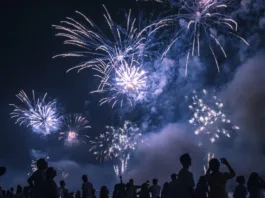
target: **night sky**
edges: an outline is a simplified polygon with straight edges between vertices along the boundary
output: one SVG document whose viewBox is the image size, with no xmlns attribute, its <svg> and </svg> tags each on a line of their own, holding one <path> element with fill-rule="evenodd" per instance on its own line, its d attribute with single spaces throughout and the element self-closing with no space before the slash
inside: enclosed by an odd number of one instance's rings
<svg viewBox="0 0 265 198">
<path fill-rule="evenodd" d="M 41 138 L 27 129 L 14 124 L 9 115 L 12 109 L 8 104 L 17 102 L 15 95 L 22 89 L 29 94 L 34 90 L 41 95 L 47 92 L 50 97 L 58 100 L 64 113 L 82 113 L 87 116 L 93 128 L 89 131 L 93 135 L 104 132 L 105 125 L 117 124 L 120 118 L 117 112 L 107 105 L 100 107 L 98 103 L 100 96 L 88 94 L 97 84 L 92 79 L 93 73 L 87 69 L 77 74 L 75 70 L 66 74 L 67 69 L 78 63 L 78 59 L 70 58 L 51 58 L 58 53 L 66 52 L 73 48 L 62 44 L 63 39 L 54 36 L 56 32 L 51 26 L 57 24 L 68 16 L 75 16 L 75 10 L 82 12 L 98 25 L 103 19 L 102 13 L 103 9 L 102 4 L 105 4 L 112 15 L 121 13 L 122 9 L 128 10 L 130 7 L 136 11 L 138 7 L 134 0 L 67 0 L 60 2 L 46 3 L 47 1 L 38 2 L 31 0 L 25 2 L 14 0 L 3 3 L 0 8 L 1 18 L 1 70 L 0 74 L 1 86 L 1 109 L 0 118 L 2 125 L 0 143 L 0 165 L 6 166 L 12 170 L 25 171 L 31 160 L 30 150 L 34 149 L 49 153 L 53 159 L 61 159 L 74 160 L 81 164 L 97 164 L 94 157 L 89 153 L 87 145 L 81 145 L 75 148 L 66 148 L 54 138 Z M 236 71 L 240 66 L 248 63 L 247 58 L 251 58 L 260 53 L 264 46 L 264 25 L 259 25 L 259 29 L 250 22 L 262 19 L 257 13 L 265 15 L 264 10 L 254 12 L 256 8 L 246 11 L 249 15 L 237 14 L 237 18 L 246 30 L 243 35 L 253 44 L 248 50 L 240 50 L 237 46 L 238 53 L 229 49 L 234 56 L 231 56 L 230 61 L 222 61 L 224 68 L 221 74 L 217 75 L 213 62 L 207 62 L 207 67 L 211 68 L 210 73 L 199 75 L 195 78 L 190 78 L 192 83 L 198 87 L 204 84 L 211 85 L 215 84 L 222 88 L 223 94 L 230 105 L 236 105 L 234 115 L 239 122 L 248 118 L 245 114 L 249 113 L 250 117 L 252 111 L 240 111 L 249 105 L 248 101 L 261 104 L 261 109 L 265 109 L 263 103 L 253 98 L 265 98 L 264 90 L 258 90 L 256 94 L 243 105 L 239 107 L 231 98 L 242 87 L 232 84 L 237 76 Z M 257 130 L 256 136 L 264 140 L 264 135 L 260 135 L 264 126 L 259 127 L 246 126 L 246 131 Z M 163 115 L 165 120 L 164 125 L 176 121 L 180 113 L 173 112 L 175 117 L 169 119 L 172 115 Z M 179 85 L 172 84 L 167 89 L 179 89 Z M 264 116 L 261 112 L 256 118 L 264 122 Z M 199 77 L 204 77 L 199 83 L 195 82 Z M 163 108 L 162 114 L 168 112 L 168 108 Z M 134 114 L 133 118 L 137 120 L 138 115 Z M 262 75 L 258 84 L 264 80 Z M 229 90 L 230 85 L 237 88 Z M 174 95 L 169 98 L 180 99 Z M 189 87 L 186 80 L 182 80 L 186 82 L 185 86 Z M 145 110 L 136 112 L 142 114 Z M 264 150 L 264 141 L 261 146 Z M 261 73 L 264 75 L 264 67 Z M 237 95 L 240 99 L 243 95 Z M 252 88 L 249 82 L 250 91 Z M 120 18 L 115 18 L 118 22 Z M 155 6 L 157 4 L 149 4 Z"/>
</svg>

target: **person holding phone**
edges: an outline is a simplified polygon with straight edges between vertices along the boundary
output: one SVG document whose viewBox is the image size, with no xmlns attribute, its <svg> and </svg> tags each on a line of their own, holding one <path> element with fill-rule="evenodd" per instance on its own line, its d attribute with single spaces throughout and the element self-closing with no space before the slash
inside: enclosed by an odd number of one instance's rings
<svg viewBox="0 0 265 198">
<path fill-rule="evenodd" d="M 219 160 L 215 158 L 214 158 L 210 160 L 209 164 L 209 168 L 206 173 L 205 178 L 210 188 L 209 191 L 209 198 L 228 198 L 228 193 L 226 189 L 226 185 L 228 180 L 234 178 L 236 174 L 235 173 L 235 172 L 228 162 L 225 158 L 222 158 Z M 221 172 L 219 171 L 221 163 L 227 166 L 229 172 Z"/>
</svg>

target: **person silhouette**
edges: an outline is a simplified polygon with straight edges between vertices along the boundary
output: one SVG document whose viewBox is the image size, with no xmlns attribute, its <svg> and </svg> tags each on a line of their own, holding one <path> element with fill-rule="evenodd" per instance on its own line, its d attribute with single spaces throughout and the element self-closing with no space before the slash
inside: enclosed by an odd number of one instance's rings
<svg viewBox="0 0 265 198">
<path fill-rule="evenodd" d="M 195 194 L 196 196 L 194 197 L 199 198 L 207 198 L 208 196 L 208 186 L 206 180 L 204 176 L 202 176 L 200 177 L 195 190 Z"/>
<path fill-rule="evenodd" d="M 247 190 L 247 188 L 245 186 L 245 177 L 243 176 L 238 176 L 236 179 L 236 181 L 238 184 L 236 187 L 234 192 L 233 195 L 234 198 L 246 198 L 248 193 Z"/>
<path fill-rule="evenodd" d="M 161 198 L 169 198 L 169 183 L 167 182 L 165 182 L 163 186 L 163 188 L 161 194 Z"/>
<path fill-rule="evenodd" d="M 150 198 L 149 189 L 148 183 L 146 182 L 142 184 L 140 192 L 138 193 L 139 197 L 140 198 Z"/>
<path fill-rule="evenodd" d="M 28 185 L 29 183 L 31 190 L 32 195 L 33 193 L 33 198 L 43 198 L 44 192 L 44 184 L 46 179 L 45 172 L 46 168 L 47 170 L 48 164 L 44 158 L 40 158 L 36 163 L 37 169 L 28 179 Z"/>
<path fill-rule="evenodd" d="M 79 191 L 77 191 L 75 196 L 73 197 L 77 198 L 81 198 L 81 192 Z"/>
<path fill-rule="evenodd" d="M 130 179 L 128 184 L 126 186 L 126 194 L 127 198 L 136 198 L 137 196 L 137 189 L 141 188 L 141 186 L 135 185 L 134 184 L 134 180 L 132 179 Z"/>
<path fill-rule="evenodd" d="M 118 177 L 120 178 L 120 183 L 119 183 L 114 186 L 113 197 L 114 198 L 124 198 L 126 194 L 126 185 L 123 183 L 122 176 Z"/>
<path fill-rule="evenodd" d="M 67 198 L 68 192 L 66 188 L 65 187 L 66 185 L 64 180 L 61 180 L 60 183 L 59 192 L 60 198 Z"/>
<path fill-rule="evenodd" d="M 178 195 L 178 185 L 177 174 L 173 173 L 172 175 L 171 173 L 171 180 L 168 186 L 168 194 L 170 198 L 176 198 Z"/>
<path fill-rule="evenodd" d="M 221 160 L 219 160 L 215 158 L 214 158 L 210 160 L 209 164 L 209 168 L 206 173 L 205 177 L 208 184 L 210 188 L 209 194 L 209 198 L 228 198 L 228 193 L 226 189 L 226 185 L 228 180 L 234 178 L 235 176 L 235 172 L 232 168 L 228 162 L 225 158 L 221 158 Z M 223 173 L 219 171 L 220 167 L 220 163 L 226 165 L 229 170 L 229 172 L 225 172 Z"/>
<path fill-rule="evenodd" d="M 191 167 L 192 161 L 192 160 L 189 154 L 187 153 L 184 154 L 180 156 L 180 161 L 183 167 L 179 172 L 178 177 L 178 197 L 183 198 L 191 198 L 195 197 L 194 187 L 195 185 L 193 175 L 189 170 L 190 165 Z"/>
<path fill-rule="evenodd" d="M 50 168 L 47 168 L 46 173 L 45 190 L 45 198 L 59 198 L 59 194 L 57 185 L 54 180 L 54 179 L 57 175 L 57 174 L 56 170 L 52 167 L 48 167 Z"/>
<path fill-rule="evenodd" d="M 152 184 L 153 182 L 152 186 L 149 187 L 149 191 L 151 194 L 152 198 L 159 198 L 160 196 L 161 191 L 161 187 L 158 185 L 158 181 L 157 179 L 153 179 Z"/>
<path fill-rule="evenodd" d="M 109 191 L 107 187 L 108 186 L 102 186 L 100 192 L 100 198 L 109 198 Z"/>
<path fill-rule="evenodd" d="M 263 194 L 265 187 L 265 181 L 260 177 L 258 173 L 254 172 L 253 171 L 249 177 L 247 184 L 247 186 L 249 194 L 249 198 L 264 198 L 264 194 Z"/>
<path fill-rule="evenodd" d="M 18 185 L 17 188 L 15 196 L 15 198 L 23 198 L 23 190 L 21 185 Z"/>
<path fill-rule="evenodd" d="M 92 196 L 93 192 L 92 192 L 94 188 L 92 183 L 89 182 L 88 179 L 87 175 L 83 175 L 82 178 L 83 182 L 82 187 L 82 198 L 92 198 Z"/>
</svg>

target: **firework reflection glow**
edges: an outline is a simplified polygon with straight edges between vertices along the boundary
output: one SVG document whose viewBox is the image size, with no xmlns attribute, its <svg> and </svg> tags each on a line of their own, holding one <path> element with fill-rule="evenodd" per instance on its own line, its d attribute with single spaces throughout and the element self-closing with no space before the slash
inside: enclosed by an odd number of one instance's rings
<svg viewBox="0 0 265 198">
<path fill-rule="evenodd" d="M 92 151 L 94 155 L 96 155 L 98 159 L 102 161 L 107 160 L 115 160 L 119 162 L 114 165 L 114 171 L 117 176 L 124 174 L 127 168 L 131 153 L 136 147 L 139 142 L 142 142 L 141 138 L 142 136 L 139 129 L 136 125 L 129 121 L 125 121 L 123 127 L 106 126 L 106 132 L 97 137 L 90 141 L 91 146 L 90 151 Z"/>
<path fill-rule="evenodd" d="M 69 145 L 68 146 L 79 143 L 80 141 L 84 143 L 86 143 L 85 138 L 89 138 L 88 137 L 84 132 L 84 129 L 87 129 L 92 127 L 87 124 L 89 123 L 87 119 L 80 114 L 70 114 L 66 116 L 65 115 L 64 121 L 65 131 L 59 133 L 59 140 L 63 140 L 62 139 L 65 141 L 65 145 Z"/>
<path fill-rule="evenodd" d="M 213 94 L 213 95 L 209 94 L 206 90 L 201 91 L 203 92 L 198 92 L 194 90 L 191 97 L 185 96 L 189 103 L 189 110 L 193 113 L 192 117 L 189 121 L 189 123 L 195 126 L 194 134 L 197 135 L 201 134 L 208 135 L 210 139 L 211 143 L 215 142 L 217 138 L 219 138 L 221 134 L 227 137 L 230 137 L 230 131 L 235 130 L 241 129 L 236 125 L 232 125 L 231 120 L 228 119 L 226 114 L 222 111 L 224 106 L 221 100 L 217 96 Z"/>
<path fill-rule="evenodd" d="M 47 102 L 45 101 L 47 94 L 46 94 L 41 98 L 35 98 L 35 94 L 33 90 L 32 92 L 33 94 L 33 98 L 34 99 L 30 100 L 26 93 L 22 90 L 16 96 L 22 103 L 24 105 L 20 106 L 13 104 L 9 104 L 15 108 L 11 114 L 11 118 L 15 118 L 16 120 L 16 124 L 22 125 L 24 124 L 28 127 L 30 126 L 33 130 L 33 132 L 40 133 L 43 135 L 51 134 L 49 133 L 55 131 L 60 127 L 61 122 L 61 118 L 58 111 L 56 107 L 57 105 L 56 101 L 51 101 Z"/>
</svg>

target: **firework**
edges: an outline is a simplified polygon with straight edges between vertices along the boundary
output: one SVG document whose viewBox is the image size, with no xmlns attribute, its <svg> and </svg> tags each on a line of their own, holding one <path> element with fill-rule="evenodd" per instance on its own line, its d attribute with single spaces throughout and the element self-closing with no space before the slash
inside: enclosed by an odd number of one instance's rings
<svg viewBox="0 0 265 198">
<path fill-rule="evenodd" d="M 189 107 L 190 111 L 193 113 L 192 118 L 188 122 L 194 126 L 195 126 L 194 134 L 197 135 L 203 134 L 209 136 L 211 143 L 215 142 L 217 138 L 219 138 L 221 134 L 227 137 L 230 137 L 230 131 L 235 130 L 239 130 L 239 127 L 235 125 L 232 125 L 231 120 L 228 119 L 226 114 L 222 111 L 224 106 L 221 100 L 215 95 L 211 95 L 205 90 L 203 90 L 202 93 L 194 91 L 191 97 L 186 96 L 186 99 L 190 102 Z"/>
<path fill-rule="evenodd" d="M 15 118 L 16 122 L 14 123 L 21 125 L 25 125 L 32 128 L 34 132 L 43 134 L 44 135 L 50 134 L 50 132 L 56 131 L 59 127 L 61 122 L 61 118 L 57 109 L 57 105 L 56 101 L 52 101 L 46 102 L 46 98 L 47 94 L 46 94 L 41 98 L 35 98 L 35 94 L 33 90 L 33 98 L 34 99 L 30 100 L 26 93 L 22 90 L 16 96 L 20 101 L 22 103 L 22 107 L 14 104 L 9 104 L 15 108 L 11 114 L 11 118 Z"/>
<path fill-rule="evenodd" d="M 106 132 L 93 140 L 90 141 L 91 147 L 90 151 L 93 151 L 93 154 L 97 156 L 97 159 L 100 159 L 101 161 L 114 159 L 118 160 L 120 164 L 115 164 L 114 167 L 115 174 L 119 175 L 124 173 L 127 168 L 128 163 L 131 153 L 135 149 L 137 145 L 140 141 L 142 135 L 140 132 L 138 127 L 129 121 L 125 121 L 123 127 L 118 127 L 106 126 Z"/>
<path fill-rule="evenodd" d="M 102 93 L 109 92 L 109 97 L 103 98 L 99 101 L 101 105 L 105 103 L 111 103 L 113 108 L 118 102 L 122 108 L 125 102 L 132 106 L 136 101 L 141 100 L 141 96 L 144 95 L 147 85 L 146 80 L 147 82 L 147 77 L 146 73 L 142 68 L 139 62 L 137 62 L 133 57 L 129 63 L 124 60 L 120 62 L 119 66 L 116 67 L 114 71 L 115 71 L 113 75 L 108 75 L 102 69 L 101 75 L 98 75 L 101 81 L 100 85 L 96 91 L 92 91 L 91 93 Z"/>
<path fill-rule="evenodd" d="M 136 18 L 132 18 L 130 9 L 126 19 L 127 23 L 125 27 L 123 27 L 114 22 L 106 7 L 103 5 L 105 11 L 104 18 L 110 32 L 110 34 L 105 34 L 101 29 L 82 13 L 76 12 L 85 21 L 85 25 L 72 18 L 67 17 L 65 21 L 61 21 L 61 25 L 53 25 L 60 32 L 55 35 L 66 38 L 64 44 L 72 45 L 79 48 L 81 50 L 57 55 L 54 57 L 84 57 L 86 60 L 82 63 L 69 69 L 68 71 L 75 69 L 82 70 L 86 68 L 91 68 L 97 70 L 101 70 L 102 62 L 104 62 L 106 67 L 105 70 L 109 72 L 117 65 L 126 58 L 129 58 L 133 56 L 141 57 L 150 56 L 150 50 L 153 46 L 153 43 L 148 38 L 156 31 L 150 31 L 148 30 L 158 28 L 156 24 L 149 25 L 140 30 L 136 26 Z"/>
<path fill-rule="evenodd" d="M 75 114 L 71 115 L 72 114 L 68 115 L 64 118 L 65 131 L 59 133 L 59 140 L 61 140 L 63 139 L 66 145 L 71 145 L 79 143 L 80 141 L 85 143 L 84 138 L 88 138 L 89 137 L 85 134 L 82 134 L 83 130 L 88 128 L 92 128 L 88 125 L 88 122 L 85 117 L 84 117 L 80 114 Z"/>
<path fill-rule="evenodd" d="M 212 153 L 208 152 L 207 156 L 206 165 L 203 166 L 204 171 L 204 175 L 205 175 L 209 167 L 209 164 L 210 160 L 214 158 L 215 157 L 214 153 Z"/>
<path fill-rule="evenodd" d="M 243 38 L 238 35 L 237 34 L 238 25 L 236 21 L 232 19 L 229 15 L 225 14 L 225 10 L 228 6 L 228 0 L 190 0 L 186 1 L 168 0 L 155 0 L 160 3 L 169 4 L 173 8 L 178 9 L 178 13 L 170 15 L 159 21 L 156 25 L 160 27 L 171 26 L 178 24 L 181 26 L 176 29 L 171 41 L 164 52 L 162 58 L 167 55 L 168 52 L 176 42 L 183 38 L 189 41 L 186 58 L 186 68 L 185 75 L 187 75 L 188 69 L 188 63 L 191 56 L 200 56 L 201 52 L 201 37 L 205 41 L 213 57 L 217 67 L 218 73 L 220 70 L 216 54 L 213 46 L 215 45 L 226 58 L 227 54 L 220 40 L 219 36 L 228 34 L 237 38 L 244 42 L 247 45 L 249 45 L 247 41 Z"/>
</svg>

